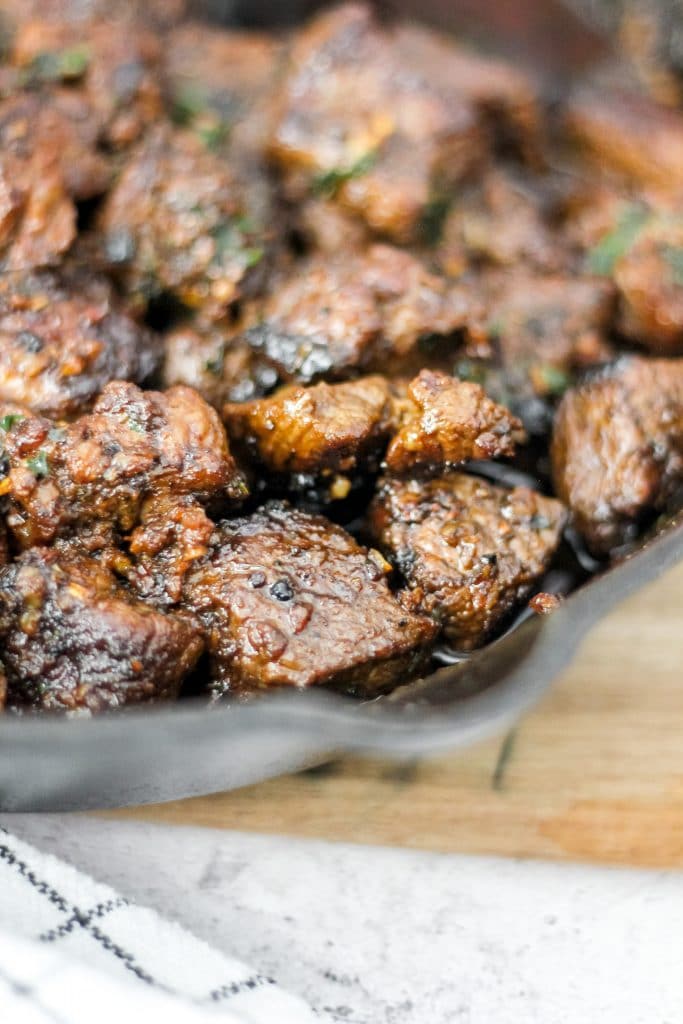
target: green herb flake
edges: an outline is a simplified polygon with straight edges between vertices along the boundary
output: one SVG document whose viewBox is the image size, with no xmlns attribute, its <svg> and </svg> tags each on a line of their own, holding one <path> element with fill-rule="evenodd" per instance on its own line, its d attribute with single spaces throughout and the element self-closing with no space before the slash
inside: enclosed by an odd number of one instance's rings
<svg viewBox="0 0 683 1024">
<path fill-rule="evenodd" d="M 324 198 L 334 198 L 342 186 L 352 179 L 360 177 L 369 172 L 376 162 L 377 156 L 376 152 L 369 151 L 348 167 L 336 167 L 320 173 L 313 178 L 312 189 L 315 194 Z"/>
<path fill-rule="evenodd" d="M 534 367 L 534 373 L 542 387 L 547 393 L 555 395 L 561 395 L 572 385 L 571 377 L 566 372 L 555 366 L 548 364 L 542 364 Z"/>
<path fill-rule="evenodd" d="M 47 477 L 50 471 L 47 453 L 43 450 L 39 450 L 35 455 L 26 460 L 26 466 L 33 474 L 38 479 Z"/>
<path fill-rule="evenodd" d="M 493 339 L 497 339 L 501 338 L 505 331 L 505 320 L 500 316 L 499 318 L 495 318 L 488 323 L 487 328 L 489 334 Z"/>
<path fill-rule="evenodd" d="M 263 249 L 259 247 L 250 247 L 243 250 L 243 258 L 247 268 L 251 268 L 258 264 L 262 259 L 264 255 Z"/>
<path fill-rule="evenodd" d="M 441 240 L 446 219 L 450 210 L 453 197 L 444 195 L 434 195 L 428 202 L 423 211 L 420 223 L 419 232 L 426 245 L 430 247 L 436 246 Z"/>
<path fill-rule="evenodd" d="M 145 433 L 145 427 L 139 421 L 132 417 L 127 418 L 127 425 L 130 430 L 137 433 L 141 434 Z"/>
<path fill-rule="evenodd" d="M 183 125 L 191 124 L 194 120 L 205 111 L 207 104 L 207 95 L 201 87 L 193 83 L 189 83 L 178 88 L 173 97 L 171 112 L 172 118 L 176 124 Z"/>
<path fill-rule="evenodd" d="M 230 259 L 240 263 L 247 268 L 251 268 L 260 262 L 264 255 L 263 248 L 248 245 L 243 226 L 244 221 L 241 217 L 234 220 L 220 225 L 211 232 L 215 243 L 215 250 L 214 261 L 220 263 Z"/>
<path fill-rule="evenodd" d="M 476 383 L 482 386 L 486 385 L 487 371 L 483 363 L 474 361 L 470 359 L 461 359 L 456 364 L 454 368 L 455 376 L 463 381 Z"/>
<path fill-rule="evenodd" d="M 605 235 L 591 251 L 587 258 L 587 269 L 592 273 L 605 276 L 610 275 L 619 261 L 632 247 L 639 236 L 642 229 L 650 219 L 650 213 L 644 206 L 632 204 L 624 208 L 614 228 Z"/>
<path fill-rule="evenodd" d="M 62 51 L 59 57 L 59 65 L 60 77 L 63 79 L 76 79 L 82 77 L 88 69 L 91 58 L 89 50 L 86 46 L 81 45 Z"/>
<path fill-rule="evenodd" d="M 205 362 L 204 367 L 206 371 L 214 376 L 218 377 L 222 376 L 226 348 L 225 343 L 221 343 L 218 347 L 214 355 Z"/>
<path fill-rule="evenodd" d="M 219 148 L 229 137 L 230 128 L 227 123 L 219 120 L 211 120 L 206 123 L 200 123 L 194 128 L 195 132 L 206 148 L 213 151 Z"/>
<path fill-rule="evenodd" d="M 60 81 L 73 81 L 79 79 L 86 73 L 91 59 L 89 49 L 83 45 L 77 45 L 60 51 L 48 51 L 37 54 L 24 71 L 23 75 L 26 85 Z"/>
<path fill-rule="evenodd" d="M 13 426 L 22 421 L 25 417 L 21 414 L 8 414 L 0 418 L 0 428 L 3 432 L 8 433 L 12 430 Z"/>
<path fill-rule="evenodd" d="M 671 271 L 671 275 L 674 285 L 683 286 L 683 249 L 673 246 L 668 245 L 664 247 L 662 254 Z"/>
</svg>

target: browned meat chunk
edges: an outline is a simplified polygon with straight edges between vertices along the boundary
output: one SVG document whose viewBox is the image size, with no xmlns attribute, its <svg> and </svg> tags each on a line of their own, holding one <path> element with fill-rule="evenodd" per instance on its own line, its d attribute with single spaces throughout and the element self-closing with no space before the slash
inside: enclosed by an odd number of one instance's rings
<svg viewBox="0 0 683 1024">
<path fill-rule="evenodd" d="M 63 279 L 52 273 L 44 272 L 39 274 L 5 274 L 0 277 L 0 401 L 25 405 L 34 412 L 57 419 L 68 419 L 87 411 L 108 382 L 119 378 L 143 383 L 159 364 L 159 342 L 120 310 L 106 284 L 92 278 Z"/>
<path fill-rule="evenodd" d="M 4 156 L 18 169 L 22 167 L 28 179 L 25 183 L 20 179 L 13 184 L 20 190 L 30 187 L 35 167 L 35 189 L 39 185 L 38 174 L 41 168 L 48 176 L 48 181 L 58 182 L 67 195 L 77 201 L 87 200 L 102 194 L 108 186 L 111 175 L 108 161 L 98 149 L 98 127 L 95 111 L 86 97 L 76 91 L 68 89 L 55 89 L 45 92 L 17 93 L 0 102 L 0 142 Z M 38 198 L 45 193 L 39 191 Z"/>
<path fill-rule="evenodd" d="M 520 422 L 488 398 L 480 385 L 459 381 L 439 372 L 424 370 L 408 386 L 392 385 L 384 377 L 372 376 L 334 385 L 322 383 L 309 388 L 288 387 L 270 398 L 224 407 L 224 418 L 231 438 L 245 447 L 248 454 L 276 473 L 348 473 L 363 465 L 376 465 L 391 439 L 385 458 L 388 470 L 402 473 L 416 466 L 435 466 L 461 463 L 465 460 L 513 455 L 515 440 L 523 439 Z"/>
<path fill-rule="evenodd" d="M 683 221 L 675 209 L 663 207 L 658 209 L 639 202 L 612 201 L 603 212 L 604 219 L 600 236 L 594 242 L 587 259 L 589 266 L 597 272 L 611 276 L 619 294 L 617 328 L 624 336 L 656 353 L 673 354 L 683 351 Z"/>
<path fill-rule="evenodd" d="M 20 406 L 0 406 L 0 422 L 4 436 L 4 475 L 0 487 L 7 503 L 7 524 L 23 547 L 48 542 L 89 522 L 101 520 L 127 532 L 136 525 L 141 505 L 150 494 L 194 495 L 199 501 L 221 501 L 244 497 L 245 485 L 230 454 L 226 436 L 217 414 L 191 388 L 175 387 L 164 393 L 142 392 L 133 384 L 116 382 L 106 386 L 91 413 L 64 427 L 56 427 L 50 420 L 34 416 Z"/>
<path fill-rule="evenodd" d="M 166 28 L 175 24 L 183 18 L 188 6 L 186 0 L 147 0 L 144 4 L 137 0 L 0 0 L 0 18 L 10 31 L 36 18 L 59 23 L 67 22 L 75 26 L 81 26 L 103 18 L 137 24 L 148 24 L 158 28 Z"/>
<path fill-rule="evenodd" d="M 621 360 L 591 380 L 567 392 L 557 411 L 552 446 L 553 475 L 558 496 L 569 505 L 576 526 L 596 553 L 603 553 L 627 540 L 645 514 L 663 506 L 683 480 L 683 360 L 650 360 L 634 357 Z"/>
<path fill-rule="evenodd" d="M 250 517 L 223 522 L 218 530 L 210 556 L 190 573 L 185 585 L 186 605 L 199 615 L 206 629 L 213 689 L 220 693 L 280 686 L 323 685 L 364 694 L 379 693 L 411 678 L 426 664 L 435 627 L 428 619 L 403 609 L 389 590 L 385 576 L 387 567 L 380 555 L 359 547 L 350 535 L 327 520 L 278 505 L 268 505 Z"/>
<path fill-rule="evenodd" d="M 296 267 L 282 283 L 274 285 L 271 292 L 252 317 L 258 322 L 244 334 L 244 341 L 253 352 L 254 373 L 267 367 L 276 371 L 269 390 L 279 383 L 308 383 L 317 379 L 340 379 L 365 370 L 406 375 L 433 357 L 446 360 L 460 345 L 463 333 L 470 328 L 477 329 L 482 314 L 479 302 L 465 290 L 428 271 L 420 261 L 405 251 L 380 244 L 371 246 L 364 255 L 343 254 L 336 258 L 315 258 Z"/>
<path fill-rule="evenodd" d="M 567 104 L 566 125 L 568 131 L 588 158 L 600 169 L 610 171 L 631 182 L 646 187 L 652 187 L 665 193 L 679 193 L 683 187 L 683 117 L 680 112 L 659 105 L 636 93 L 608 92 L 585 88 L 577 91 Z"/>
<path fill-rule="evenodd" d="M 165 388 L 178 384 L 186 384 L 196 389 L 211 405 L 220 410 L 226 401 L 245 401 L 272 391 L 282 374 L 282 367 L 269 363 L 266 355 L 251 347 L 242 337 L 236 336 L 235 327 L 218 324 L 213 327 L 198 323 L 186 322 L 173 327 L 164 337 L 164 361 L 162 369 L 162 382 Z"/>
<path fill-rule="evenodd" d="M 273 87 L 281 65 L 282 42 L 264 33 L 227 30 L 205 22 L 187 22 L 173 30 L 168 37 L 165 55 L 165 74 L 175 120 L 192 128 L 211 144 L 217 146 L 227 140 L 231 154 L 241 157 L 262 154 L 269 136 L 269 109 Z"/>
<path fill-rule="evenodd" d="M 194 563 L 207 554 L 214 524 L 196 499 L 188 495 L 177 497 L 172 493 L 148 499 L 141 511 L 140 524 L 129 538 L 128 549 L 135 562 L 126 568 L 125 574 L 136 593 L 157 607 L 165 607 L 178 604 L 181 598 L 184 579 Z"/>
<path fill-rule="evenodd" d="M 664 231 L 644 234 L 615 266 L 614 279 L 620 294 L 620 305 L 618 327 L 625 336 L 643 345 L 653 352 L 664 354 L 680 354 L 683 349 L 683 223 Z"/>
<path fill-rule="evenodd" d="M 0 572 L 0 637 L 10 705 L 50 710 L 96 712 L 131 704 L 177 698 L 184 676 L 192 669 L 202 651 L 203 642 L 197 626 L 183 616 L 158 612 L 132 597 L 105 568 L 89 556 L 36 547 Z"/>
<path fill-rule="evenodd" d="M 490 141 L 498 148 L 514 152 L 532 164 L 541 162 L 541 114 L 536 85 L 530 76 L 509 61 L 488 56 L 459 44 L 451 35 L 439 33 L 414 21 L 398 23 L 392 38 L 392 48 L 399 63 L 413 74 L 422 76 L 451 103 L 464 100 L 474 108 L 483 121 Z"/>
<path fill-rule="evenodd" d="M 448 274 L 459 276 L 472 262 L 506 266 L 513 266 L 521 262 L 543 270 L 555 270 L 564 262 L 561 247 L 546 221 L 543 195 L 523 179 L 497 168 L 487 173 L 479 184 L 460 194 L 447 214 L 435 255 L 439 263 Z"/>
<path fill-rule="evenodd" d="M 14 66 L 20 70 L 22 81 L 31 86 L 50 85 L 65 82 L 78 90 L 89 102 L 100 140 L 113 147 L 125 146 L 136 140 L 147 127 L 159 119 L 163 110 L 161 88 L 158 80 L 161 60 L 161 47 L 154 34 L 141 26 L 107 18 L 78 25 L 63 21 L 48 20 L 42 17 L 24 22 L 15 38 L 10 57 Z"/>
<path fill-rule="evenodd" d="M 294 198 L 311 192 L 334 197 L 341 205 L 362 218 L 373 231 L 403 243 L 420 237 L 422 222 L 436 191 L 452 186 L 481 161 L 486 146 L 474 106 L 458 89 L 449 88 L 429 66 L 412 69 L 393 34 L 378 27 L 367 6 L 348 4 L 319 16 L 297 35 L 289 56 L 289 72 L 278 101 L 278 115 L 269 150 L 284 172 L 289 194 Z"/>
<path fill-rule="evenodd" d="M 418 466 L 436 466 L 456 465 L 472 459 L 489 459 L 514 455 L 515 443 L 524 441 L 523 425 L 507 409 L 491 400 L 480 385 L 450 377 L 442 373 L 424 370 L 408 385 L 406 397 L 398 404 L 398 429 L 386 453 L 386 467 L 392 473 L 405 473 Z"/>
<path fill-rule="evenodd" d="M 386 443 L 395 419 L 394 402 L 389 384 L 384 377 L 370 376 L 351 381 L 332 385 L 321 383 L 309 388 L 295 387 L 285 388 L 272 397 L 249 403 L 234 404 L 224 407 L 224 417 L 230 438 L 244 446 L 246 452 L 275 473 L 351 472 L 361 463 L 378 457 Z"/>
<path fill-rule="evenodd" d="M 612 350 L 606 336 L 613 317 L 614 289 L 608 281 L 593 277 L 537 276 L 522 269 L 506 274 L 491 272 L 485 279 L 483 292 L 489 296 L 489 329 L 498 349 L 493 361 L 480 365 L 463 362 L 456 367 L 458 373 L 482 379 L 492 396 L 509 405 L 524 418 L 535 397 L 551 398 L 560 394 L 569 386 L 575 373 L 582 368 L 604 362 L 612 357 Z"/>
<path fill-rule="evenodd" d="M 328 256 L 334 256 L 342 252 L 361 252 L 366 249 L 371 237 L 366 225 L 360 220 L 340 207 L 333 199 L 314 195 L 305 199 L 294 207 L 291 215 L 293 230 L 308 251 L 313 251 Z"/>
<path fill-rule="evenodd" d="M 565 515 L 560 503 L 523 487 L 508 491 L 463 473 L 451 473 L 429 481 L 384 479 L 370 509 L 371 526 L 378 543 L 402 573 L 408 586 L 404 601 L 405 607 L 431 615 L 442 626 L 445 636 L 456 648 L 471 649 L 481 645 L 516 604 L 523 600 L 546 569 L 559 542 Z"/>
<path fill-rule="evenodd" d="M 65 158 L 78 158 L 83 150 L 73 124 L 53 107 L 43 107 L 40 97 L 12 97 L 0 103 L 0 269 L 5 271 L 27 269 L 55 264 L 72 243 L 76 235 L 76 209 L 69 195 Z M 72 175 L 80 180 L 83 170 L 78 170 Z"/>
<path fill-rule="evenodd" d="M 217 317 L 257 279 L 264 251 L 245 218 L 241 193 L 226 163 L 205 148 L 193 133 L 163 127 L 149 133 L 126 167 L 104 204 L 100 220 L 106 254 L 111 267 L 118 272 L 128 294 L 137 297 L 142 304 L 150 297 L 167 291 L 191 308 L 201 307 L 206 316 Z"/>
</svg>

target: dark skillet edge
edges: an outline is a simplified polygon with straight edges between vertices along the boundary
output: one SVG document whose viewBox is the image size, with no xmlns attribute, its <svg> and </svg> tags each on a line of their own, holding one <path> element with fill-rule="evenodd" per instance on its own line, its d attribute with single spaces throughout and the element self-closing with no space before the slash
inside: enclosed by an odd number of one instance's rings
<svg viewBox="0 0 683 1024">
<path fill-rule="evenodd" d="M 9 714 L 0 718 L 0 739 L 5 757 L 0 760 L 0 811 L 88 809 L 162 801 L 235 788 L 348 753 L 408 757 L 460 749 L 507 729 L 538 701 L 560 672 L 568 664 L 590 628 L 614 606 L 683 559 L 683 516 L 673 523 L 642 548 L 577 591 L 550 617 L 535 617 L 490 646 L 466 665 L 471 696 L 462 697 L 462 665 L 442 668 L 428 678 L 403 687 L 390 698 L 362 704 L 331 693 L 315 691 L 293 694 L 274 694 L 250 704 L 218 707 L 210 711 L 197 701 L 132 710 L 93 719 L 18 718 Z"/>
</svg>

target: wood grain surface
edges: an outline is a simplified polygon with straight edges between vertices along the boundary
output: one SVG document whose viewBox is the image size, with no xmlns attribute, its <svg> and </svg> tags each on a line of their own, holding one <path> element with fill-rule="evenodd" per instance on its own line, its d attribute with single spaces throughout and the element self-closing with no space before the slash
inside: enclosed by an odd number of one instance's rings
<svg viewBox="0 0 683 1024">
<path fill-rule="evenodd" d="M 657 866 L 683 867 L 683 565 L 678 567 L 637 595 L 596 626 L 569 669 L 539 707 L 510 735 L 455 756 L 403 763 L 351 760 L 233 792 L 162 805 L 108 813 L 152 821 L 286 834 L 442 851 L 478 852 Z"/>
</svg>

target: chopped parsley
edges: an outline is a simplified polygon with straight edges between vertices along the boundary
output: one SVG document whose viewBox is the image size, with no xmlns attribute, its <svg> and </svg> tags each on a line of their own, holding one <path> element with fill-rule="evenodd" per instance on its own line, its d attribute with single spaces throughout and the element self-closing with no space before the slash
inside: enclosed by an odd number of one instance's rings
<svg viewBox="0 0 683 1024">
<path fill-rule="evenodd" d="M 226 141 L 230 132 L 229 124 L 217 118 L 215 119 L 208 119 L 205 124 L 203 121 L 196 125 L 195 132 L 207 149 L 212 150 L 218 149 L 222 143 Z"/>
<path fill-rule="evenodd" d="M 591 251 L 587 258 L 587 269 L 591 272 L 598 275 L 610 275 L 618 262 L 631 248 L 637 239 L 642 229 L 649 220 L 651 215 L 643 205 L 630 204 L 624 208 L 614 228 L 605 235 Z"/>
<path fill-rule="evenodd" d="M 550 364 L 541 364 L 533 368 L 533 373 L 539 382 L 544 391 L 550 394 L 557 395 L 563 394 L 571 385 L 571 377 L 564 371 L 557 367 Z"/>
<path fill-rule="evenodd" d="M 189 83 L 178 88 L 173 97 L 171 112 L 172 119 L 179 125 L 188 125 L 206 110 L 208 98 L 204 90 L 196 84 Z"/>
<path fill-rule="evenodd" d="M 13 426 L 25 418 L 22 414 L 8 414 L 0 418 L 0 428 L 3 432 L 8 433 L 12 430 Z"/>
<path fill-rule="evenodd" d="M 47 453 L 41 449 L 33 456 L 26 460 L 26 465 L 36 478 L 40 479 L 48 476 L 50 471 Z"/>
<path fill-rule="evenodd" d="M 261 247 L 248 245 L 245 235 L 245 219 L 237 218 L 231 221 L 223 223 L 217 226 L 212 232 L 215 244 L 215 261 L 222 263 L 227 260 L 234 260 L 240 262 L 245 268 L 251 268 L 260 262 L 264 255 L 264 251 Z"/>
<path fill-rule="evenodd" d="M 452 197 L 438 194 L 431 197 L 424 209 L 420 224 L 420 233 L 426 245 L 433 247 L 437 245 L 441 239 L 446 218 L 451 207 Z"/>
<path fill-rule="evenodd" d="M 347 167 L 336 167 L 320 173 L 313 178 L 312 189 L 315 194 L 324 198 L 334 198 L 342 186 L 352 179 L 363 176 L 374 166 L 378 155 L 373 151 L 369 151 Z"/>
<path fill-rule="evenodd" d="M 24 72 L 25 85 L 31 85 L 49 82 L 64 81 L 73 81 L 81 78 L 87 71 L 91 58 L 89 48 L 84 45 L 78 45 L 58 51 L 37 53 Z"/>
<path fill-rule="evenodd" d="M 226 349 L 225 343 L 221 343 L 216 350 L 216 352 L 205 362 L 204 367 L 206 371 L 217 377 L 222 377 L 223 367 Z"/>
<path fill-rule="evenodd" d="M 465 358 L 458 361 L 453 369 L 456 377 L 463 381 L 476 383 L 482 386 L 486 385 L 487 375 L 487 369 L 484 363 Z"/>
</svg>

